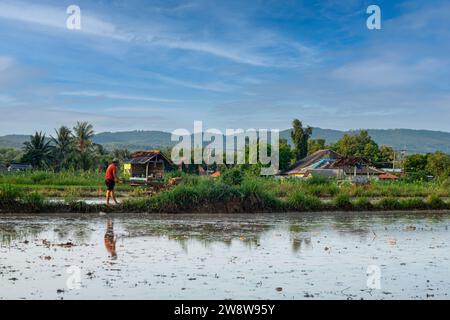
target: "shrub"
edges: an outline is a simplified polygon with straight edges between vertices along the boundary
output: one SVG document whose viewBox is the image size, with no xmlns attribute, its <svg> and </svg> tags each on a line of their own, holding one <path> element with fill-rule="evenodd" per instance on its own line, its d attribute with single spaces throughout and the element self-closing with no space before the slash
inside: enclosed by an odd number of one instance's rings
<svg viewBox="0 0 450 320">
<path fill-rule="evenodd" d="M 435 195 L 431 195 L 427 198 L 426 202 L 427 206 L 432 209 L 445 209 L 448 207 L 446 203 L 439 197 Z"/>
<path fill-rule="evenodd" d="M 398 210 L 402 209 L 401 203 L 395 198 L 383 198 L 378 202 L 377 207 L 383 210 Z"/>
<path fill-rule="evenodd" d="M 307 195 L 300 191 L 295 191 L 289 196 L 288 201 L 289 208 L 293 210 L 304 211 L 317 211 L 323 208 L 323 206 L 321 200 L 315 196 Z"/>
<path fill-rule="evenodd" d="M 442 180 L 441 185 L 441 187 L 446 189 L 450 189 L 450 177 L 446 177 L 448 178 Z"/>
<path fill-rule="evenodd" d="M 231 168 L 233 169 L 229 169 L 223 172 L 221 179 L 225 184 L 232 185 L 239 185 L 242 183 L 243 179 L 243 174 L 241 170 L 237 168 Z"/>
<path fill-rule="evenodd" d="M 374 206 L 373 205 L 370 200 L 364 197 L 360 197 L 362 198 L 358 198 L 353 204 L 354 208 L 355 208 L 358 210 L 372 210 Z"/>
<path fill-rule="evenodd" d="M 413 210 L 418 209 L 424 209 L 426 208 L 426 204 L 422 199 L 418 198 L 413 198 L 411 199 L 404 199 L 400 201 L 401 207 L 406 210 L 407 209 Z"/>
<path fill-rule="evenodd" d="M 334 200 L 334 204 L 338 209 L 349 210 L 353 209 L 353 205 L 351 201 L 350 196 L 346 195 L 338 195 Z"/>
<path fill-rule="evenodd" d="M 14 202 L 20 199 L 22 195 L 20 190 L 17 188 L 10 185 L 1 185 L 0 188 L 0 203 L 9 204 Z"/>
<path fill-rule="evenodd" d="M 313 175 L 312 177 L 306 180 L 306 184 L 311 186 L 314 185 L 319 185 L 330 184 L 331 182 L 332 181 L 328 178 L 320 175 Z"/>
<path fill-rule="evenodd" d="M 271 192 L 267 192 L 264 188 L 262 182 L 261 184 L 261 179 L 255 178 L 246 178 L 243 182 L 239 189 L 241 197 L 244 202 L 250 200 L 257 202 L 252 205 L 258 206 L 262 209 L 285 210 L 285 204 Z"/>
<path fill-rule="evenodd" d="M 40 194 L 36 192 L 31 192 L 33 193 L 26 194 L 23 198 L 24 203 L 34 208 L 41 208 L 44 206 L 45 202 L 45 198 Z"/>
</svg>

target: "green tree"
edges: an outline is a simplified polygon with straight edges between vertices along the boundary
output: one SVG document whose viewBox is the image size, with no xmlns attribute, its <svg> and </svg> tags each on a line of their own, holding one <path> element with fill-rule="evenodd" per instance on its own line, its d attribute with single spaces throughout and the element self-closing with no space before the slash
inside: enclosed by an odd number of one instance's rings
<svg viewBox="0 0 450 320">
<path fill-rule="evenodd" d="M 379 161 L 379 150 L 378 146 L 369 135 L 367 130 L 362 130 L 357 133 L 349 134 L 345 134 L 334 146 L 337 152 L 345 156 L 349 156 L 366 157 L 374 161 Z"/>
<path fill-rule="evenodd" d="M 440 179 L 449 177 L 450 173 L 450 157 L 449 155 L 442 152 L 436 152 L 428 155 L 427 160 L 426 170 L 430 172 L 435 178 L 439 178 Z"/>
<path fill-rule="evenodd" d="M 310 127 L 303 128 L 303 125 L 301 121 L 297 119 L 295 119 L 292 124 L 293 128 L 292 127 L 291 135 L 292 141 L 294 145 L 294 151 L 295 160 L 297 161 L 307 156 L 308 154 L 308 141 L 312 134 L 312 128 Z"/>
<path fill-rule="evenodd" d="M 428 175 L 431 173 L 427 171 L 428 155 L 414 154 L 407 157 L 403 163 L 403 168 L 407 175 L 408 179 L 413 181 L 418 180 L 426 180 Z"/>
<path fill-rule="evenodd" d="M 383 144 L 380 148 L 379 153 L 379 161 L 388 162 L 394 161 L 394 157 L 395 151 L 392 147 L 384 145 Z"/>
<path fill-rule="evenodd" d="M 21 161 L 23 162 L 30 163 L 33 167 L 38 168 L 45 168 L 49 167 L 52 159 L 53 147 L 50 145 L 51 141 L 46 139 L 46 135 L 41 132 L 37 132 L 32 136 L 30 137 L 30 141 L 24 142 L 24 154 Z"/>
<path fill-rule="evenodd" d="M 77 122 L 77 125 L 73 129 L 74 135 L 75 151 L 76 149 L 78 163 L 80 168 L 84 170 L 88 170 L 92 164 L 93 156 L 93 144 L 92 140 L 94 136 L 93 126 L 87 122 Z"/>
<path fill-rule="evenodd" d="M 414 172 L 425 171 L 427 166 L 428 159 L 428 155 L 417 154 L 413 154 L 413 155 L 408 156 L 405 160 L 403 165 L 404 169 L 407 173 L 410 172 Z"/>
<path fill-rule="evenodd" d="M 320 150 L 326 149 L 326 140 L 324 139 L 312 139 L 308 141 L 308 154 L 312 154 Z"/>
<path fill-rule="evenodd" d="M 19 162 L 21 159 L 23 155 L 23 151 L 21 150 L 10 148 L 4 148 L 0 149 L 0 163 L 3 164 L 9 164 L 13 162 Z"/>
<path fill-rule="evenodd" d="M 291 164 L 292 155 L 291 148 L 291 147 L 286 139 L 280 139 L 279 144 L 279 169 L 281 170 L 285 170 L 289 168 Z"/>
<path fill-rule="evenodd" d="M 71 130 L 67 126 L 63 126 L 58 129 L 55 129 L 56 136 L 54 138 L 52 135 L 51 140 L 55 147 L 55 156 L 57 164 L 60 169 L 63 167 L 67 167 L 67 163 L 70 155 L 73 151 L 73 141 L 74 141 Z"/>
</svg>

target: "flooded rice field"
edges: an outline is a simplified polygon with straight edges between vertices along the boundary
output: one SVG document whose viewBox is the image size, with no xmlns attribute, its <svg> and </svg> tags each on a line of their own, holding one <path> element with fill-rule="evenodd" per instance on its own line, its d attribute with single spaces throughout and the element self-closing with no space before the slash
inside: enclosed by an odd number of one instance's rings
<svg viewBox="0 0 450 320">
<path fill-rule="evenodd" d="M 104 216 L 84 215 L 1 215 L 0 220 L 0 299 L 275 299 L 448 299 L 450 294 L 450 232 L 450 213 L 424 213 L 366 213 L 226 215 L 127 215 Z"/>
</svg>

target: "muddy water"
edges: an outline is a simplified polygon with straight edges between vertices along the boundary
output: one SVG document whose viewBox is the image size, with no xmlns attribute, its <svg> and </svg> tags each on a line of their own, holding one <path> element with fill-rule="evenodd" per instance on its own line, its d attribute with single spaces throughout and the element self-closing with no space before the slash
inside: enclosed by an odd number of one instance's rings
<svg viewBox="0 0 450 320">
<path fill-rule="evenodd" d="M 317 214 L 236 215 L 192 215 L 162 216 L 124 215 L 108 217 L 79 215 L 25 216 L 4 215 L 0 216 L 0 299 L 121 299 L 320 299 L 448 299 L 450 294 L 450 232 L 450 213 L 397 213 Z"/>
</svg>

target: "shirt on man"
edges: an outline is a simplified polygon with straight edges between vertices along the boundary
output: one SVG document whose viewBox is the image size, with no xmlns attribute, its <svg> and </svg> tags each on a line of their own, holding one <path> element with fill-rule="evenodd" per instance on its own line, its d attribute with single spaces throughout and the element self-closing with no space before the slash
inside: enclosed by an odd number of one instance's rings
<svg viewBox="0 0 450 320">
<path fill-rule="evenodd" d="M 107 169 L 106 172 L 105 176 L 105 180 L 110 181 L 115 181 L 116 174 L 117 170 L 117 168 L 115 164 L 110 164 Z"/>
</svg>

